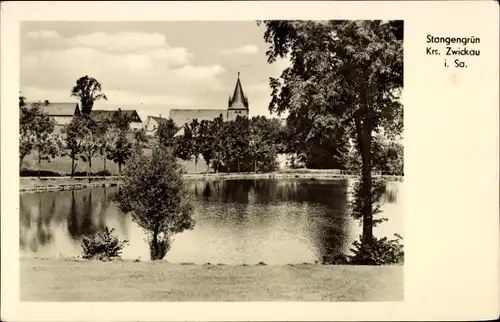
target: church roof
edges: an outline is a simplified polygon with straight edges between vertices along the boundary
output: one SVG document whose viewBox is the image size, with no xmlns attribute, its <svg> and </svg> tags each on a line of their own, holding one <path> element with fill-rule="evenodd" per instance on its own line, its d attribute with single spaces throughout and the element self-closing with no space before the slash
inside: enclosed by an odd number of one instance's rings
<svg viewBox="0 0 500 322">
<path fill-rule="evenodd" d="M 170 111 L 169 118 L 173 120 L 177 127 L 183 127 L 185 124 L 190 123 L 195 119 L 199 121 L 205 120 L 210 121 L 218 117 L 222 114 L 224 121 L 227 115 L 227 110 L 223 109 L 172 109 Z"/>
<path fill-rule="evenodd" d="M 229 98 L 229 109 L 248 109 L 248 100 L 245 96 L 242 87 L 241 82 L 239 77 L 239 73 L 238 72 L 238 77 L 236 85 L 234 91 L 233 96 Z"/>
</svg>

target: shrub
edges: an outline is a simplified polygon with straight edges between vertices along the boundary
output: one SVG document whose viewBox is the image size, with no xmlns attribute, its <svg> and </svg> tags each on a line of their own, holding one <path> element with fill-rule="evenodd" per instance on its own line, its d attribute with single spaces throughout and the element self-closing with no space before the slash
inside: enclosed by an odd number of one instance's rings
<svg viewBox="0 0 500 322">
<path fill-rule="evenodd" d="M 128 242 L 127 240 L 119 241 L 117 237 L 112 234 L 114 230 L 107 227 L 105 227 L 104 230 L 96 233 L 91 236 L 87 236 L 83 237 L 82 243 L 83 253 L 83 258 L 87 259 L 110 260 L 121 256 L 121 252 L 124 247 Z"/>
<path fill-rule="evenodd" d="M 112 174 L 107 170 L 103 170 L 96 172 L 92 172 L 88 173 L 88 176 L 94 177 L 105 176 L 111 176 Z M 75 171 L 73 175 L 73 177 L 87 177 L 87 172 L 85 171 Z M 70 174 L 67 175 L 70 176 Z"/>
<path fill-rule="evenodd" d="M 374 237 L 372 245 L 362 245 L 361 240 L 353 243 L 354 248 L 350 250 L 355 254 L 349 257 L 349 264 L 362 265 L 378 265 L 401 264 L 404 262 L 404 249 L 402 243 L 401 244 L 402 238 L 398 233 L 393 235 L 397 238 L 390 240 L 386 237 L 378 239 Z"/>
<path fill-rule="evenodd" d="M 23 168 L 20 171 L 20 176 L 23 177 L 39 177 L 37 176 L 44 177 L 59 177 L 62 175 L 61 174 L 56 172 L 43 170 L 37 171 L 39 170 L 35 170 Z"/>
<path fill-rule="evenodd" d="M 109 172 L 111 171 L 105 170 L 101 170 L 100 172 L 99 170 L 96 174 L 96 176 L 110 176 L 113 175 Z"/>
<path fill-rule="evenodd" d="M 335 254 L 337 255 L 327 256 L 323 256 L 322 259 L 321 264 L 324 265 L 345 265 L 349 264 L 349 258 L 347 255 L 341 254 Z"/>
</svg>

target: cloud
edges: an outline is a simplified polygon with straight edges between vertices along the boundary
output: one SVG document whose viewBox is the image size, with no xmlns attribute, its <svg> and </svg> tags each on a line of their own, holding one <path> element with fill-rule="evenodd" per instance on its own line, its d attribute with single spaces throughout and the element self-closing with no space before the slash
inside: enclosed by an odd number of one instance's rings
<svg viewBox="0 0 500 322">
<path fill-rule="evenodd" d="M 162 105 L 166 106 L 185 107 L 192 106 L 196 102 L 188 95 L 148 95 L 120 90 L 105 90 L 108 100 L 109 101 L 100 100 L 95 103 L 95 109 L 115 109 L 121 106 L 132 106 L 133 108 L 137 108 L 151 106 L 158 106 Z M 70 96 L 70 91 L 66 90 L 46 88 L 41 87 L 25 86 L 22 90 L 23 95 L 28 98 L 28 101 L 42 101 L 46 99 L 52 102 L 78 102 L 78 99 Z"/>
<path fill-rule="evenodd" d="M 21 85 L 26 86 L 35 86 L 47 88 L 71 88 L 79 77 L 86 75 L 97 78 L 106 90 L 118 90 L 162 97 L 166 92 L 175 93 L 191 90 L 193 96 L 198 91 L 215 90 L 221 86 L 218 76 L 226 71 L 219 65 L 196 65 L 192 63 L 193 54 L 183 47 L 171 47 L 165 41 L 165 36 L 157 33 L 131 32 L 127 33 L 101 33 L 86 34 L 68 38 L 61 37 L 44 45 L 44 49 L 27 51 L 21 55 Z M 50 33 L 41 31 L 32 36 L 47 37 Z M 189 88 L 192 82 L 197 82 L 195 88 Z"/>
<path fill-rule="evenodd" d="M 227 49 L 223 49 L 222 48 L 221 53 L 228 55 L 239 54 L 257 54 L 259 51 L 258 47 L 255 45 L 244 45 L 244 46 L 233 48 Z"/>
<path fill-rule="evenodd" d="M 142 53 L 152 59 L 166 62 L 172 66 L 176 66 L 189 64 L 193 58 L 193 54 L 189 53 L 186 48 L 178 47 L 176 48 L 160 48 L 143 51 Z"/>
<path fill-rule="evenodd" d="M 46 38 L 59 39 L 63 37 L 58 33 L 54 31 L 50 30 L 40 30 L 38 31 L 30 32 L 26 35 L 30 38 L 37 39 L 42 38 Z"/>
<path fill-rule="evenodd" d="M 73 47 L 85 47 L 115 51 L 130 50 L 141 50 L 155 48 L 161 48 L 167 46 L 165 35 L 158 33 L 130 32 L 120 32 L 111 34 L 102 32 L 96 32 L 94 33 L 80 35 L 70 38 L 67 41 L 68 46 Z"/>
<path fill-rule="evenodd" d="M 180 79 L 188 81 L 202 80 L 203 81 L 220 75 L 226 71 L 222 66 L 218 65 L 204 66 L 197 66 L 187 65 L 173 71 L 175 75 L 179 76 Z"/>
</svg>

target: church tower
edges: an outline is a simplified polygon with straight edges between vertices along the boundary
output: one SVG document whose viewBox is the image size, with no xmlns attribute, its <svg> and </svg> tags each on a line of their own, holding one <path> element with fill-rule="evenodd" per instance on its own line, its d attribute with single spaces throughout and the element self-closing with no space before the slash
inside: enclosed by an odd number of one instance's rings
<svg viewBox="0 0 500 322">
<path fill-rule="evenodd" d="M 235 120 L 237 116 L 243 116 L 248 117 L 249 111 L 249 106 L 247 96 L 246 98 L 244 94 L 239 76 L 241 75 L 238 71 L 238 77 L 236 85 L 234 91 L 233 95 L 229 97 L 228 106 L 227 116 L 227 120 L 230 121 Z"/>
</svg>

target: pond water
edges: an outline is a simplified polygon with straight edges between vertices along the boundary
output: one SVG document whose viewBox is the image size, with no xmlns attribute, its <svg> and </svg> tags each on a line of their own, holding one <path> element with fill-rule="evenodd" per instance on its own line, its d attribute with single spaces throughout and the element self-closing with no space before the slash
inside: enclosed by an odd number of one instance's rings
<svg viewBox="0 0 500 322">
<path fill-rule="evenodd" d="M 357 239 L 362 230 L 358 222 L 346 214 L 350 188 L 353 181 L 343 180 L 285 180 L 260 179 L 254 180 L 196 181 L 186 182 L 195 197 L 194 214 L 196 225 L 194 229 L 175 235 L 173 245 L 164 260 L 177 263 L 197 263 L 254 264 L 262 261 L 268 264 L 285 264 L 313 262 L 327 256 L 348 252 L 352 241 Z M 122 258 L 149 260 L 149 248 L 145 239 L 146 235 L 132 220 L 130 216 L 122 213 L 111 199 L 118 191 L 118 187 L 20 194 L 20 248 L 22 256 L 52 257 L 81 255 L 81 240 L 83 236 L 91 234 L 107 226 L 114 229 L 118 237 L 129 241 L 122 254 Z M 375 228 L 374 235 L 392 237 L 395 232 L 403 235 L 403 210 L 401 199 L 403 183 L 391 182 L 386 184 L 386 192 L 381 201 L 381 209 L 389 221 Z"/>
</svg>

